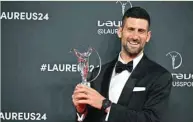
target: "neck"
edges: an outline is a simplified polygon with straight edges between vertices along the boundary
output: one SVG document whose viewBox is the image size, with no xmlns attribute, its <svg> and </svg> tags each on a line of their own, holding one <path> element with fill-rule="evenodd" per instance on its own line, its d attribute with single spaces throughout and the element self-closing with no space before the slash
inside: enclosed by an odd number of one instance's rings
<svg viewBox="0 0 193 122">
<path fill-rule="evenodd" d="M 123 61 L 127 63 L 131 61 L 138 56 L 143 52 L 143 50 L 139 53 L 136 55 L 131 55 L 127 54 L 123 49 L 120 54 L 121 57 Z"/>
</svg>

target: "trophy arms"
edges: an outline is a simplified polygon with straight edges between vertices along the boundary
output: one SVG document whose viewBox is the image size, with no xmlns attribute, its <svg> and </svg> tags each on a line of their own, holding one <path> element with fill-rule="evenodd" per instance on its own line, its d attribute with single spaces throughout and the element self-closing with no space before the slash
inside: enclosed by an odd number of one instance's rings
<svg viewBox="0 0 193 122">
<path fill-rule="evenodd" d="M 85 52 L 85 57 L 89 57 L 93 51 L 93 48 L 88 48 L 88 50 L 89 51 Z"/>
<path fill-rule="evenodd" d="M 100 55 L 98 53 L 94 48 L 88 48 L 88 51 L 83 53 L 80 53 L 77 49 L 73 49 L 69 52 L 72 52 L 73 51 L 78 58 L 78 62 L 81 63 L 82 62 L 86 62 L 85 58 L 88 58 L 91 54 L 94 50 L 95 51 L 99 59 L 99 70 L 97 74 L 92 80 L 91 80 L 87 82 L 91 82 L 95 80 L 99 75 L 101 71 L 101 63 L 102 65 Z"/>
</svg>

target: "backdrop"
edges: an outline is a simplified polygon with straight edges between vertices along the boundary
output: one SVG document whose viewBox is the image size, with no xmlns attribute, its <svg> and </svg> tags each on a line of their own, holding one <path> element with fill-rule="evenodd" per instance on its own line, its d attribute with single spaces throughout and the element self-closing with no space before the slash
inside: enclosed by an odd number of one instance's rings
<svg viewBox="0 0 193 122">
<path fill-rule="evenodd" d="M 113 59 L 120 52 L 120 41 L 116 34 L 117 28 L 121 23 L 122 12 L 133 6 L 140 6 L 146 9 L 150 14 L 152 22 L 151 27 L 152 33 L 152 37 L 145 50 L 148 57 L 157 62 L 169 70 L 173 75 L 174 79 L 168 113 L 166 113 L 165 122 L 193 122 L 193 114 L 193 64 L 192 66 L 193 59 L 192 55 L 193 49 L 193 36 L 192 32 L 193 24 L 193 2 L 141 2 L 133 1 L 130 3 L 125 1 L 93 2 L 69 2 L 65 1 L 51 2 L 25 2 L 1 2 L 1 90 L 1 112 L 9 112 L 40 113 L 42 117 L 45 113 L 48 119 L 39 121 L 46 122 L 74 122 L 76 113 L 73 106 L 71 96 L 76 84 L 80 82 L 81 78 L 76 65 L 77 61 L 75 56 L 69 52 L 71 48 L 79 48 L 81 44 L 85 47 L 92 46 L 97 50 L 101 57 L 103 64 Z M 96 65 L 93 64 L 90 68 L 91 71 Z"/>
</svg>

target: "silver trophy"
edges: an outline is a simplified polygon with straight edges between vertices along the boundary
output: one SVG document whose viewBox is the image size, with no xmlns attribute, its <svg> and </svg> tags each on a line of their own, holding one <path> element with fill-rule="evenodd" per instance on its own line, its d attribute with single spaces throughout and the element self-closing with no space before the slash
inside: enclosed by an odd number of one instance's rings
<svg viewBox="0 0 193 122">
<path fill-rule="evenodd" d="M 71 52 L 74 52 L 78 60 L 78 65 L 80 69 L 80 72 L 82 79 L 81 85 L 82 84 L 90 87 L 90 82 L 94 81 L 98 76 L 100 74 L 101 68 L 101 59 L 97 51 L 93 48 L 89 47 L 87 51 L 85 52 L 80 53 L 82 52 L 80 52 L 76 49 L 72 49 Z M 99 69 L 98 73 L 94 78 L 89 80 L 88 82 L 87 78 L 88 80 L 89 66 L 89 58 L 93 51 L 96 52 L 97 55 L 99 59 Z"/>
<path fill-rule="evenodd" d="M 116 3 L 120 2 L 119 3 L 121 4 L 122 10 L 122 15 L 124 15 L 126 6 L 129 2 L 131 9 L 132 7 L 132 5 L 130 1 L 122 2 L 118 0 Z"/>
</svg>

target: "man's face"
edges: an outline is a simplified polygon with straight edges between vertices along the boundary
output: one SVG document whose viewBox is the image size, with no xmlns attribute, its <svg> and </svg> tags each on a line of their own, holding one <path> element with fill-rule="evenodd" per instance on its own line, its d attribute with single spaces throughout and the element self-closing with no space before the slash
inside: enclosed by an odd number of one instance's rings
<svg viewBox="0 0 193 122">
<path fill-rule="evenodd" d="M 129 17 L 124 20 L 124 25 L 118 29 L 118 35 L 120 39 L 121 37 L 122 50 L 130 56 L 136 56 L 143 50 L 146 43 L 147 42 L 148 42 L 151 36 L 151 33 L 152 32 L 148 31 L 149 24 L 148 26 L 148 21 L 144 19 L 133 18 Z"/>
</svg>

